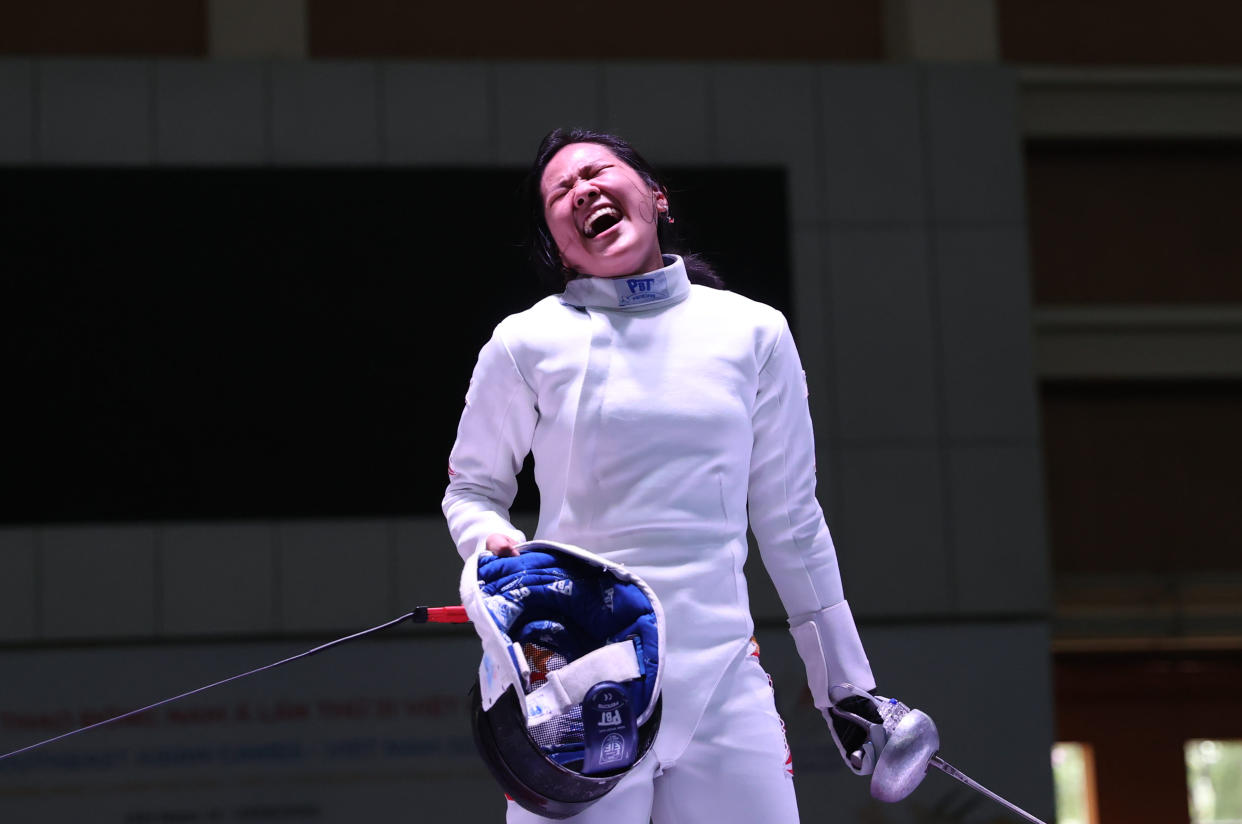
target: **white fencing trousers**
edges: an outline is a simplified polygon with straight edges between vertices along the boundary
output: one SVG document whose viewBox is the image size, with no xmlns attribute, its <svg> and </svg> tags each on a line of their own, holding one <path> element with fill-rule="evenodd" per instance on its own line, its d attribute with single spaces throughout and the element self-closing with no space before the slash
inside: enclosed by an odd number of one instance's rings
<svg viewBox="0 0 1242 824">
<path fill-rule="evenodd" d="M 757 656 L 748 651 L 728 668 L 708 705 L 689 745 L 674 763 L 658 764 L 654 750 L 607 795 L 577 816 L 566 820 L 577 824 L 725 824 L 798 824 L 798 817 L 790 759 L 782 721 L 776 711 L 771 683 Z M 553 821 L 530 813 L 510 800 L 507 813 L 507 824 L 536 824 Z"/>
</svg>

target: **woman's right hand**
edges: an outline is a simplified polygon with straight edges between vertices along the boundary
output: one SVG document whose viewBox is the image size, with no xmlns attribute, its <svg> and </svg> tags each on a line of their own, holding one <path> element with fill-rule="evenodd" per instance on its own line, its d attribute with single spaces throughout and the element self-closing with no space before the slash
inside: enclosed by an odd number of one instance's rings
<svg viewBox="0 0 1242 824">
<path fill-rule="evenodd" d="M 519 550 L 516 548 L 518 543 L 511 536 L 501 533 L 493 533 L 486 538 L 485 546 L 488 551 L 499 557 L 512 557 L 519 555 Z"/>
</svg>

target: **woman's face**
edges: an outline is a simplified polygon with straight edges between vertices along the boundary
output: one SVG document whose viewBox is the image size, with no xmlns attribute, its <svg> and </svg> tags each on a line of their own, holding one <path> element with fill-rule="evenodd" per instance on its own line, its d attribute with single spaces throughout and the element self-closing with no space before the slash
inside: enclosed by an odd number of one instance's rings
<svg viewBox="0 0 1242 824">
<path fill-rule="evenodd" d="M 668 210 L 665 195 L 645 181 L 642 176 L 603 145 L 592 143 L 574 143 L 564 147 L 554 155 L 543 171 L 540 186 L 546 222 L 566 267 L 579 273 L 603 277 L 625 276 L 654 270 L 663 266 L 657 234 L 659 213 Z"/>
</svg>

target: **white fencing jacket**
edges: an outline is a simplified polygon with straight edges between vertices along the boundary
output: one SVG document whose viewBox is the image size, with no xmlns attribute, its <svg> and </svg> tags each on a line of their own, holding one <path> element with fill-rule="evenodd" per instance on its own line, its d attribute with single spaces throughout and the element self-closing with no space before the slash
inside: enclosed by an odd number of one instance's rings
<svg viewBox="0 0 1242 824">
<path fill-rule="evenodd" d="M 815 694 L 844 679 L 868 690 L 875 685 L 843 594 L 835 550 L 815 493 L 813 440 L 804 373 L 785 318 L 776 310 L 731 292 L 690 284 L 680 257 L 665 256 L 666 267 L 634 278 L 576 278 L 564 291 L 502 321 L 479 355 L 450 459 L 450 482 L 442 506 L 459 553 L 468 559 L 492 532 L 527 538 L 508 521 L 519 469 L 532 450 L 541 506 L 535 538 L 574 544 L 627 566 L 653 587 L 665 608 L 668 644 L 664 678 L 664 715 L 656 752 L 669 765 L 686 746 L 723 671 L 744 650 L 753 630 L 743 569 L 748 521 L 787 613 Z"/>
</svg>

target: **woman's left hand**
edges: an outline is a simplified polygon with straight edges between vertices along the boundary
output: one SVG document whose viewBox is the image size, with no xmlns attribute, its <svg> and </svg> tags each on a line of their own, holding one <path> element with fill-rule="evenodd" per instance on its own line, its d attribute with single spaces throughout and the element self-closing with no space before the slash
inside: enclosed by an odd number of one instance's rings
<svg viewBox="0 0 1242 824">
<path fill-rule="evenodd" d="M 485 546 L 488 551 L 499 557 L 512 557 L 518 555 L 517 542 L 511 536 L 501 533 L 493 533 L 486 538 Z"/>
</svg>

